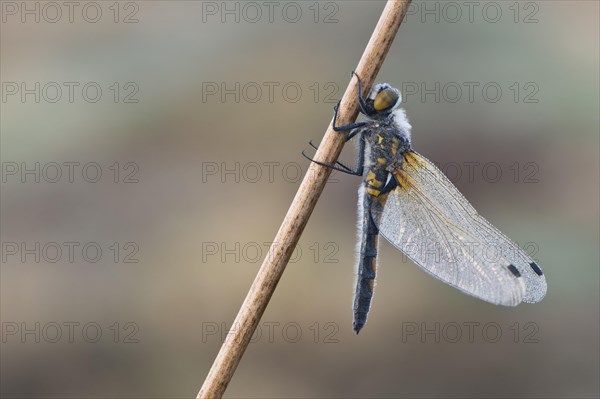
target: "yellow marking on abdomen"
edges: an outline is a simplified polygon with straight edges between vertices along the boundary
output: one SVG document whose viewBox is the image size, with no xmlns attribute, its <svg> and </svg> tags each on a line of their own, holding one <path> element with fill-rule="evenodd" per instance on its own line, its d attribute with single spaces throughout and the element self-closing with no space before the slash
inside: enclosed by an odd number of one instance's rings
<svg viewBox="0 0 600 399">
<path fill-rule="evenodd" d="M 375 173 L 371 170 L 369 170 L 366 177 L 366 181 L 368 184 L 369 185 L 378 188 L 382 186 L 383 184 L 383 182 L 382 182 L 375 177 L 377 177 Z"/>
<path fill-rule="evenodd" d="M 371 186 L 379 188 L 379 186 L 380 188 L 383 184 L 384 183 L 376 179 L 372 179 L 374 180 L 369 181 L 369 183 Z"/>
</svg>

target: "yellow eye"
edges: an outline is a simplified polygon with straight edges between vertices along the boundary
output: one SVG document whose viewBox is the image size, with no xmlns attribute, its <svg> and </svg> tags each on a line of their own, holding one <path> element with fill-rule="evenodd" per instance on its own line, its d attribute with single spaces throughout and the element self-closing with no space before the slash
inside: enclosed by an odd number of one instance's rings
<svg viewBox="0 0 600 399">
<path fill-rule="evenodd" d="M 375 98 L 374 102 L 374 106 L 375 110 L 380 111 L 390 108 L 395 105 L 398 100 L 398 94 L 393 90 L 389 89 L 385 89 L 378 93 Z"/>
</svg>

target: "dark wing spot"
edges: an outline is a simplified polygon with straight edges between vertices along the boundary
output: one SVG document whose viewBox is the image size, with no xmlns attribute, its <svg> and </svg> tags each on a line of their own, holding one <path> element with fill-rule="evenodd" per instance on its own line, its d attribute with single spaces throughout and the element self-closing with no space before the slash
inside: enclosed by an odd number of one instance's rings
<svg viewBox="0 0 600 399">
<path fill-rule="evenodd" d="M 517 277 L 521 277 L 521 273 L 519 271 L 515 266 L 511 264 L 511 265 L 508 266 L 509 271 L 515 276 Z"/>
<path fill-rule="evenodd" d="M 534 262 L 533 262 L 529 264 L 531 265 L 530 266 L 538 276 L 542 276 L 543 274 L 543 273 L 540 267 Z"/>
</svg>

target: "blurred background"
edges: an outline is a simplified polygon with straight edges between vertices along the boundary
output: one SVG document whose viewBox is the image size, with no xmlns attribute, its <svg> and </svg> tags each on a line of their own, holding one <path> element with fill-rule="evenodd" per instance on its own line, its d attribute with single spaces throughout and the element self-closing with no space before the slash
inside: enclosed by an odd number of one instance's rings
<svg viewBox="0 0 600 399">
<path fill-rule="evenodd" d="M 3 397 L 195 398 L 309 164 L 300 154 L 311 139 L 318 144 L 385 4 L 381 1 L 239 2 L 147 1 L 125 2 L 2 2 L 1 49 L 1 322 L 1 392 Z M 225 396 L 235 398 L 490 397 L 599 397 L 599 4 L 591 1 L 419 2 L 413 4 L 378 77 L 403 90 L 415 149 L 439 165 L 481 214 L 528 251 L 544 269 L 550 290 L 542 303 L 506 309 L 471 298 L 429 276 L 387 243 L 382 243 L 377 287 L 368 323 L 358 337 L 352 330 L 357 177 L 333 174 Z M 347 144 L 341 158 L 352 165 L 356 147 Z"/>
</svg>

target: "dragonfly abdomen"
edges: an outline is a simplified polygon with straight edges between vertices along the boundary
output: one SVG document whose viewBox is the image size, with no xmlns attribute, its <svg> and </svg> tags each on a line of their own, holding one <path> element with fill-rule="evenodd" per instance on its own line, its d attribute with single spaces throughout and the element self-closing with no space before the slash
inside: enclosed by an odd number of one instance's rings
<svg viewBox="0 0 600 399">
<path fill-rule="evenodd" d="M 375 165 L 371 163 L 359 192 L 358 222 L 359 226 L 358 233 L 358 245 L 357 276 L 354 303 L 354 316 L 353 327 L 357 334 L 364 325 L 365 325 L 371 302 L 375 283 L 377 260 L 378 237 L 379 231 L 373 220 L 371 212 L 373 205 L 384 188 L 387 177 L 387 172 L 382 165 Z"/>
<path fill-rule="evenodd" d="M 356 284 L 353 310 L 354 312 L 353 327 L 357 334 L 366 323 L 367 317 L 370 307 L 375 282 L 377 262 L 378 230 L 373 221 L 370 215 L 369 206 L 372 197 L 361 193 L 362 199 L 362 207 L 359 207 L 359 235 L 358 239 L 359 247 Z"/>
</svg>

